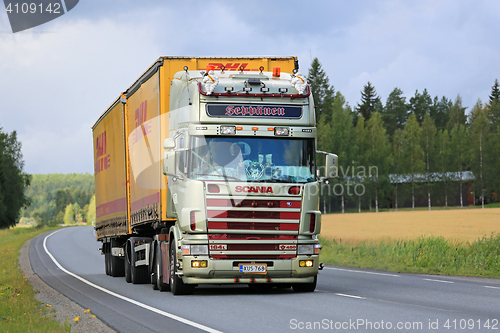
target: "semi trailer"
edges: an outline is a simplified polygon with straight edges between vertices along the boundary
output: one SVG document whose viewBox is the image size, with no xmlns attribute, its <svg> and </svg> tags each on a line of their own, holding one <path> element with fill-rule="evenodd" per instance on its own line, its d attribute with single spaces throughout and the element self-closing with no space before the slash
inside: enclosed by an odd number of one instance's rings
<svg viewBox="0 0 500 333">
<path fill-rule="evenodd" d="M 298 292 L 313 292 L 316 286 L 318 272 L 323 266 L 319 263 L 321 218 L 319 207 L 320 186 L 336 175 L 337 155 L 316 151 L 316 119 L 310 86 L 298 71 L 298 59 L 294 57 L 161 57 L 110 105 L 92 127 L 94 148 L 96 207 L 96 236 L 105 259 L 105 273 L 113 277 L 122 276 L 131 284 L 151 283 L 154 289 L 171 292 L 175 295 L 190 294 L 198 284 L 247 284 L 251 286 L 268 286 L 291 287 Z M 323 155 L 324 165 L 316 166 L 318 153 Z"/>
</svg>

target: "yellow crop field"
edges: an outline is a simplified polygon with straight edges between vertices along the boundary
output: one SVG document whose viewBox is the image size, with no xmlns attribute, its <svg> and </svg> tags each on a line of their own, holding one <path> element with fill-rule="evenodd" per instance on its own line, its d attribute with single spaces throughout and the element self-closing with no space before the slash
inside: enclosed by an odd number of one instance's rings
<svg viewBox="0 0 500 333">
<path fill-rule="evenodd" d="M 340 239 L 344 242 L 376 241 L 385 240 L 415 239 L 421 236 L 440 236 L 452 241 L 467 241 L 472 242 L 484 236 L 489 237 L 493 234 L 500 234 L 500 208 L 489 208 L 487 209 L 463 209 L 424 211 L 412 211 L 365 213 L 333 214 L 322 215 L 322 223 L 321 236 L 327 240 Z"/>
</svg>

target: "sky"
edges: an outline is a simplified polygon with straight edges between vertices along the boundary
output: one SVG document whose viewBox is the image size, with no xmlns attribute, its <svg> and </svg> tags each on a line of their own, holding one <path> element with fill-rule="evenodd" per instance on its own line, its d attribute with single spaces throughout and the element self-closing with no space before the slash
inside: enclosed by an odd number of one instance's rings
<svg viewBox="0 0 500 333">
<path fill-rule="evenodd" d="M 335 90 L 343 94 L 353 108 L 360 102 L 361 91 L 368 81 L 372 83 L 384 104 L 393 88 L 400 87 L 407 99 L 426 88 L 430 95 L 455 100 L 459 93 L 468 112 L 479 99 L 486 103 L 495 79 L 500 79 L 500 1 L 425 0 L 413 1 L 366 0 L 284 1 L 280 0 L 224 1 L 82 0 L 72 10 L 52 21 L 25 31 L 13 34 L 6 12 L 0 9 L 0 126 L 4 132 L 16 131 L 22 144 L 25 172 L 32 174 L 63 173 L 93 173 L 93 144 L 91 127 L 112 102 L 161 56 L 298 56 L 301 73 L 306 74 L 312 59 L 317 57 Z"/>
</svg>

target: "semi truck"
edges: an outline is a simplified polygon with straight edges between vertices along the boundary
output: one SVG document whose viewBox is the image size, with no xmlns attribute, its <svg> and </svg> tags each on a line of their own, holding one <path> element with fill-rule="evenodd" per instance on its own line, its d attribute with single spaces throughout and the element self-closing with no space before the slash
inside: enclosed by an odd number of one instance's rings
<svg viewBox="0 0 500 333">
<path fill-rule="evenodd" d="M 161 57 L 109 106 L 92 127 L 94 148 L 96 211 L 96 239 L 103 244 L 99 249 L 104 256 L 106 274 L 114 277 L 123 276 L 129 284 L 151 283 L 154 289 L 180 295 L 190 294 L 199 284 L 247 284 L 252 287 L 290 287 L 297 292 L 311 292 L 315 290 L 318 272 L 323 266 L 319 263 L 321 218 L 319 207 L 320 186 L 337 173 L 337 155 L 316 151 L 316 119 L 311 89 L 298 70 L 298 57 Z M 317 167 L 317 153 L 322 154 L 323 166 Z"/>
</svg>

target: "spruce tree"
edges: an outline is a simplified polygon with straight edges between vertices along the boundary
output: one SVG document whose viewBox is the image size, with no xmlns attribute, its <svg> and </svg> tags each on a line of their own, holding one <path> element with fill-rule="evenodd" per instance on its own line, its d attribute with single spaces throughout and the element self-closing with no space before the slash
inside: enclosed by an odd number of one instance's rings
<svg viewBox="0 0 500 333">
<path fill-rule="evenodd" d="M 319 58 L 314 58 L 311 64 L 307 77 L 307 82 L 310 86 L 312 91 L 315 107 L 316 122 L 319 122 L 319 117 L 324 114 L 326 117 L 325 122 L 328 123 L 331 121 L 330 115 L 331 117 L 331 109 L 335 93 L 333 85 L 330 85 L 328 77 L 322 68 L 322 66 L 318 59 Z"/>
<path fill-rule="evenodd" d="M 410 98 L 410 111 L 416 115 L 418 123 L 421 125 L 425 114 L 430 113 L 432 102 L 432 98 L 425 88 L 421 95 L 416 89 L 415 95 Z"/>
<path fill-rule="evenodd" d="M 408 107 L 406 103 L 406 97 L 404 97 L 401 89 L 396 87 L 390 94 L 387 99 L 386 104 L 383 110 L 382 114 L 382 118 L 384 122 L 385 127 L 389 136 L 392 138 L 394 134 L 397 129 L 403 129 L 407 119 L 408 115 Z"/>
<path fill-rule="evenodd" d="M 376 105 L 380 102 L 380 98 L 377 94 L 375 89 L 369 81 L 364 87 L 361 93 L 361 104 L 358 103 L 357 110 L 359 115 L 362 115 L 366 121 L 370 119 L 372 113 L 376 111 Z"/>
<path fill-rule="evenodd" d="M 492 123 L 494 129 L 497 130 L 497 125 L 499 125 L 500 123 L 500 89 L 499 84 L 497 78 L 492 88 L 492 92 L 490 96 L 488 113 Z"/>
</svg>

